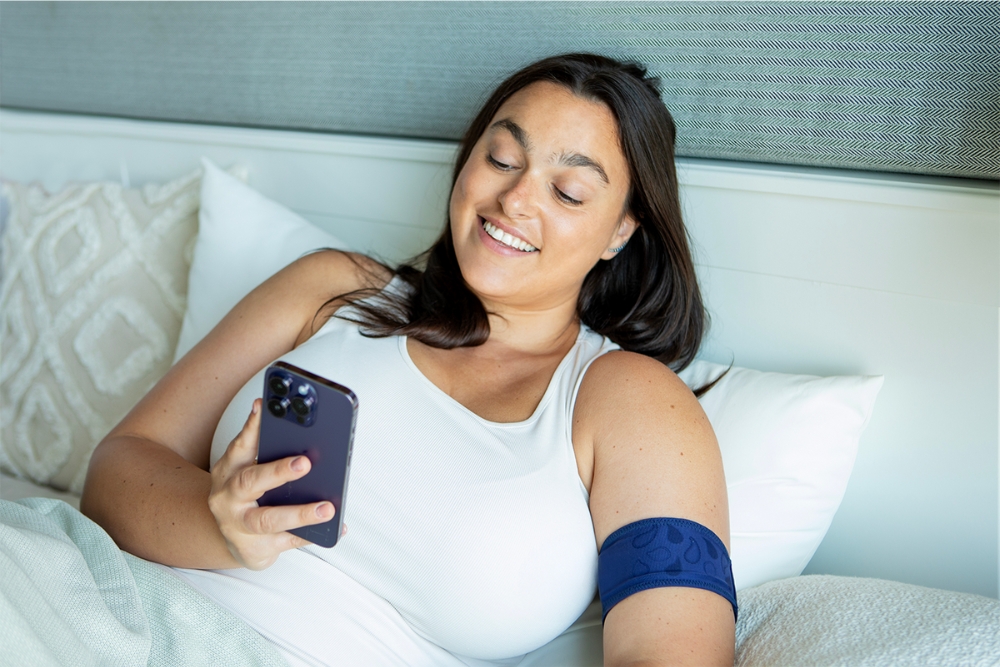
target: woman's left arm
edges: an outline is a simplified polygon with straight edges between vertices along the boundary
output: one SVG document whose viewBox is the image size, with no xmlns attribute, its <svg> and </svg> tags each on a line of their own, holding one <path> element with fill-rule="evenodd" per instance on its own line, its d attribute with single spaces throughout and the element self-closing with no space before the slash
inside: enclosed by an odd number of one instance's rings
<svg viewBox="0 0 1000 667">
<path fill-rule="evenodd" d="M 593 467 L 581 464 L 581 474 L 590 488 L 590 505 L 599 549 L 613 532 L 638 520 L 657 518 L 679 518 L 696 522 L 711 530 L 729 548 L 728 503 L 721 456 L 711 425 L 693 394 L 671 370 L 654 359 L 630 352 L 612 352 L 597 359 L 588 371 L 578 395 L 574 417 L 574 440 L 578 453 L 593 453 Z M 606 615 L 604 630 L 605 665 L 732 665 L 734 660 L 735 626 L 733 607 L 724 597 L 707 589 L 675 587 L 648 588 L 622 599 Z"/>
</svg>

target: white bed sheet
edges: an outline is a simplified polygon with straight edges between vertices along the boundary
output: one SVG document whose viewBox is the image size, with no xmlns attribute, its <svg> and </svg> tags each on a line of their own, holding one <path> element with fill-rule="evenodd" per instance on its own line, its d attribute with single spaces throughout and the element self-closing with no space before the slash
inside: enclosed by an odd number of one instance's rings
<svg viewBox="0 0 1000 667">
<path fill-rule="evenodd" d="M 75 508 L 79 509 L 80 497 L 73 494 L 56 490 L 50 487 L 38 485 L 28 480 L 16 478 L 0 472 L 0 499 L 13 501 L 24 498 L 35 497 L 51 498 L 63 501 Z"/>
</svg>

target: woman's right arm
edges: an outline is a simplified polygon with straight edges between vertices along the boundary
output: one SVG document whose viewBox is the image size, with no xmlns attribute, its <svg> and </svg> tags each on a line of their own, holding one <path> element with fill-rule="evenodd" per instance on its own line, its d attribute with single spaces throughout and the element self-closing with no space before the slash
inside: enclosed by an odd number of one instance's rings
<svg viewBox="0 0 1000 667">
<path fill-rule="evenodd" d="M 260 402 L 247 406 L 248 422 L 210 474 L 208 470 L 211 444 L 217 423 L 234 395 L 258 371 L 314 334 L 314 314 L 329 298 L 362 287 L 366 282 L 357 264 L 344 254 L 332 251 L 309 254 L 288 266 L 246 296 L 205 338 L 180 360 L 100 443 L 91 458 L 80 510 L 104 528 L 122 549 L 146 559 L 173 566 L 206 569 L 249 567 L 257 569 L 268 566 L 281 551 L 306 544 L 285 530 L 330 519 L 315 510 L 322 505 L 330 516 L 333 508 L 328 503 L 287 507 L 257 508 L 256 500 L 264 491 L 307 473 L 309 461 L 298 471 L 296 458 L 255 465 Z"/>
</svg>

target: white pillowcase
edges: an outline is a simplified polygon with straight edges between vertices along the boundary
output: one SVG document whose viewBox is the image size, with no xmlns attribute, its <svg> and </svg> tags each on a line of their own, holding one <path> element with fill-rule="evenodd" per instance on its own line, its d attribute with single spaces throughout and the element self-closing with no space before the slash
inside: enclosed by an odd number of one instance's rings
<svg viewBox="0 0 1000 667">
<path fill-rule="evenodd" d="M 294 260 L 311 251 L 322 248 L 345 249 L 345 244 L 331 234 L 318 228 L 287 208 L 265 197 L 218 167 L 206 158 L 202 158 L 204 173 L 201 188 L 201 206 L 199 214 L 199 229 L 189 276 L 188 301 L 174 358 L 175 363 L 216 326 L 238 302 L 258 285 Z"/>
<path fill-rule="evenodd" d="M 883 382 L 883 376 L 847 376 L 823 377 L 774 373 L 734 367 L 699 400 L 714 429 L 721 449 L 729 496 L 732 562 L 736 588 L 740 589 L 801 574 L 824 537 L 844 495 L 857 453 L 859 439 L 871 416 L 874 403 Z M 697 360 L 679 374 L 689 387 L 699 387 L 719 376 L 728 367 Z"/>
<path fill-rule="evenodd" d="M 876 396 L 882 384 L 882 377 L 821 377 L 762 372 L 735 367 L 700 400 L 714 428 L 721 447 L 729 494 L 733 568 L 738 589 L 800 574 L 822 540 L 843 497 L 854 462 L 860 436 L 869 419 Z M 200 227 L 189 279 L 188 307 L 174 360 L 178 359 L 214 327 L 238 301 L 266 278 L 307 252 L 322 247 L 345 248 L 342 242 L 203 159 L 205 173 L 202 181 Z M 721 374 L 726 367 L 698 360 L 680 374 L 690 387 L 700 386 Z"/>
</svg>

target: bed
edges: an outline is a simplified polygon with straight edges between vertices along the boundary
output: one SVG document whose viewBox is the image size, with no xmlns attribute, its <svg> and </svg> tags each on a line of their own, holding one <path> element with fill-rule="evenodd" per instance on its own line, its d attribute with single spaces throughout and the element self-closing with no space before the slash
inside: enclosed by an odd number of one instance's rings
<svg viewBox="0 0 1000 667">
<path fill-rule="evenodd" d="M 108 536 L 74 509 L 90 449 L 96 441 L 161 374 L 255 284 L 302 253 L 317 247 L 347 247 L 397 262 L 419 251 L 440 232 L 454 147 L 451 143 L 34 113 L 0 110 L 4 204 L 0 381 L 1 546 L 0 638 L 15 664 L 281 664 L 281 659 L 253 630 L 159 567 L 118 551 Z M 987 584 L 976 593 L 892 563 L 861 571 L 839 555 L 857 548 L 875 525 L 857 510 L 893 482 L 881 459 L 900 457 L 904 435 L 937 424 L 912 415 L 938 391 L 908 381 L 936 379 L 896 349 L 913 322 L 947 311 L 958 324 L 975 318 L 907 265 L 901 273 L 919 286 L 866 265 L 872 251 L 838 242 L 846 227 L 876 210 L 886 224 L 864 233 L 888 243 L 921 224 L 927 238 L 910 243 L 961 249 L 974 269 L 948 277 L 952 286 L 982 278 L 979 245 L 997 236 L 998 191 L 980 184 L 687 159 L 679 162 L 682 192 L 714 327 L 699 360 L 681 375 L 691 386 L 715 377 L 732 362 L 734 369 L 701 400 L 722 445 L 731 505 L 734 567 L 740 603 L 736 664 L 1000 664 L 1000 602 Z M 524 665 L 601 665 L 599 606 L 593 605 L 562 636 L 516 663 Z M 946 345 L 952 330 L 944 326 L 908 338 L 910 347 Z M 981 234 L 937 235 L 939 217 Z M 749 209 L 779 214 L 733 222 L 733 212 Z M 815 224 L 807 236 L 786 221 L 804 216 Z M 892 212 L 916 206 L 923 212 L 901 223 Z M 396 197 L 385 197 L 376 184 L 392 181 Z M 786 243 L 782 251 L 761 242 L 767 234 Z M 912 297 L 914 289 L 933 296 L 926 304 Z M 923 270 L 951 272 L 930 261 Z M 873 328 L 873 312 L 888 322 Z"/>
</svg>

